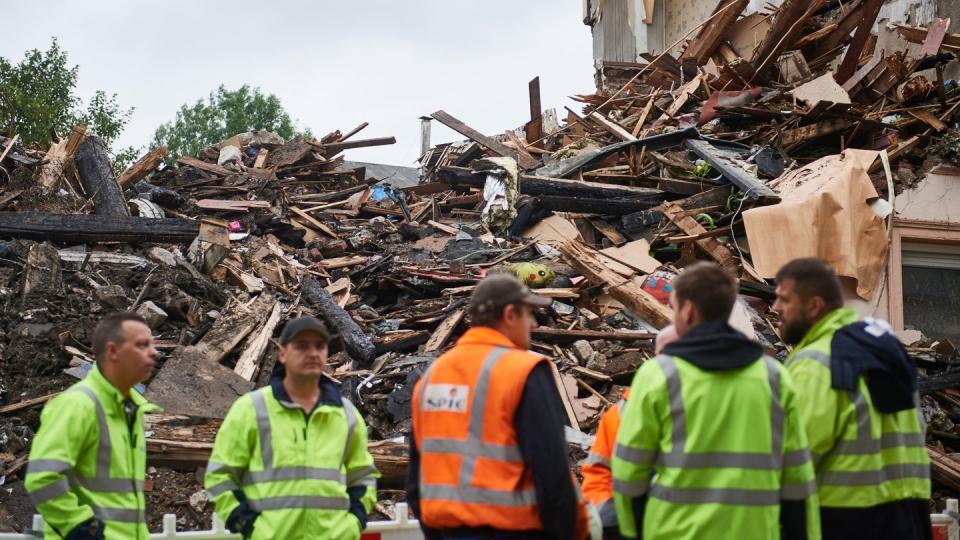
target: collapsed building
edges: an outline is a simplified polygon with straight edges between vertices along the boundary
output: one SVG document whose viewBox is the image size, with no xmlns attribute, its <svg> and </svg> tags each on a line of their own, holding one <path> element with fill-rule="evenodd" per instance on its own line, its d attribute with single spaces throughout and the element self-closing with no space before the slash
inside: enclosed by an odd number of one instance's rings
<svg viewBox="0 0 960 540">
<path fill-rule="evenodd" d="M 163 167 L 167 149 L 155 148 L 116 178 L 100 140 L 80 125 L 47 150 L 23 146 L 14 133 L 0 139 L 0 531 L 27 529 L 33 511 L 21 484 L 40 407 L 91 369 L 90 338 L 98 317 L 115 310 L 134 310 L 149 320 L 162 355 L 144 393 L 166 410 L 148 419 L 148 510 L 153 530 L 163 513 L 176 513 L 183 528 L 207 528 L 211 509 L 200 481 L 220 420 L 236 397 L 267 382 L 276 364 L 275 339 L 286 320 L 307 312 L 326 319 L 340 336 L 331 353 L 330 374 L 366 417 L 377 467 L 383 474 L 377 512 L 388 517 L 403 496 L 410 393 L 418 375 L 466 329 L 466 302 L 475 284 L 488 272 L 512 272 L 554 303 L 538 316 L 532 349 L 550 357 L 569 423 L 568 437 L 574 462 L 581 458 L 602 411 L 620 398 L 638 366 L 652 355 L 652 338 L 671 318 L 666 292 L 671 278 L 696 260 L 712 260 L 739 278 L 741 295 L 730 323 L 782 359 L 788 351 L 775 330 L 773 277 L 781 264 L 797 256 L 821 256 L 842 276 L 849 302 L 865 315 L 889 319 L 918 366 L 937 499 L 960 490 L 960 458 L 955 458 L 960 418 L 957 360 L 960 222 L 952 183 L 960 178 L 960 87 L 947 75 L 957 70 L 960 36 L 935 12 L 920 22 L 876 23 L 885 5 L 876 0 L 843 3 L 786 1 L 771 9 L 742 0 L 720 0 L 698 24 L 677 36 L 659 2 L 585 3 L 598 51 L 597 93 L 575 96 L 582 110 L 543 110 L 537 78 L 529 84 L 530 121 L 491 137 L 441 109 L 425 118 L 461 132 L 464 141 L 424 147 L 419 170 L 345 161 L 344 151 L 395 143 L 392 137 L 361 138 L 366 125 L 314 139 L 285 140 L 269 132 L 242 133 Z M 630 20 L 632 49 L 611 34 Z"/>
</svg>

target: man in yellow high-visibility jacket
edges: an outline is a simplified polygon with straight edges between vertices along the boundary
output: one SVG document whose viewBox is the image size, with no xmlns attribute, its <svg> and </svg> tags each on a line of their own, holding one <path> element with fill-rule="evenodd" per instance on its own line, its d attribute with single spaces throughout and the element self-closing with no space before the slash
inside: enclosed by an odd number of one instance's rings
<svg viewBox="0 0 960 540">
<path fill-rule="evenodd" d="M 143 415 L 160 409 L 145 400 L 133 387 L 151 376 L 157 354 L 150 329 L 143 318 L 133 313 L 120 313 L 105 317 L 94 330 L 93 349 L 97 363 L 85 378 L 49 402 L 42 412 L 40 426 L 31 449 L 25 485 L 45 524 L 43 537 L 75 540 L 100 539 L 147 539 L 144 487 L 146 460 Z"/>
<path fill-rule="evenodd" d="M 686 268 L 673 282 L 671 301 L 678 340 L 665 347 L 663 353 L 642 365 L 636 373 L 624 411 L 612 462 L 615 504 L 621 534 L 630 538 L 685 540 L 699 540 L 703 538 L 816 540 L 820 538 L 813 469 L 791 379 L 783 366 L 763 354 L 763 348 L 732 328 L 727 322 L 736 299 L 736 280 L 714 263 L 697 263 Z"/>
<path fill-rule="evenodd" d="M 841 286 L 833 270 L 818 259 L 794 259 L 777 273 L 777 299 L 773 308 L 780 316 L 780 333 L 785 342 L 796 346 L 786 361 L 787 368 L 794 379 L 817 476 L 824 540 L 859 538 L 902 540 L 929 539 L 931 535 L 928 501 L 931 492 L 929 459 L 924 444 L 924 424 L 918 405 L 915 368 L 902 345 L 884 321 L 872 319 L 861 321 L 856 311 L 843 307 Z"/>
<path fill-rule="evenodd" d="M 205 488 L 212 495 L 216 510 L 232 532 L 241 532 L 245 538 L 266 539 L 358 539 L 366 524 L 368 513 L 376 502 L 376 479 L 379 475 L 369 452 L 366 425 L 352 403 L 341 396 L 336 384 L 324 377 L 330 333 L 320 321 L 312 317 L 301 317 L 288 323 L 281 334 L 278 354 L 284 370 L 273 377 L 269 386 L 251 392 L 237 400 L 228 413 L 217 435 L 206 473 Z"/>
</svg>

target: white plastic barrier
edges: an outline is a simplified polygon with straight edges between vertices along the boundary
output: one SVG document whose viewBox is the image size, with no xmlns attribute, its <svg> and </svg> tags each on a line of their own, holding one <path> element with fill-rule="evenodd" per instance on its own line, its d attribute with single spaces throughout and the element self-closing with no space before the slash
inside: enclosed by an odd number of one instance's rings
<svg viewBox="0 0 960 540">
<path fill-rule="evenodd" d="M 960 540 L 960 524 L 958 524 L 958 518 L 960 518 L 960 512 L 958 512 L 958 499 L 947 499 L 944 513 L 940 514 L 932 514 L 931 519 L 933 530 L 933 540 Z"/>
<path fill-rule="evenodd" d="M 396 519 L 391 521 L 370 521 L 362 535 L 361 540 L 423 540 L 418 521 L 409 519 L 408 506 L 404 503 L 397 503 L 396 508 Z M 204 531 L 185 531 L 177 532 L 176 527 L 176 514 L 164 514 L 161 532 L 151 534 L 150 539 L 176 539 L 185 538 L 203 540 L 241 540 L 241 535 L 232 533 L 226 530 L 223 522 L 215 513 L 213 519 L 213 529 Z M 0 532 L 0 540 L 35 540 L 43 535 L 39 532 L 35 534 L 23 533 L 6 533 Z M 42 516 L 34 515 L 32 527 L 32 531 L 43 531 L 43 526 Z"/>
</svg>

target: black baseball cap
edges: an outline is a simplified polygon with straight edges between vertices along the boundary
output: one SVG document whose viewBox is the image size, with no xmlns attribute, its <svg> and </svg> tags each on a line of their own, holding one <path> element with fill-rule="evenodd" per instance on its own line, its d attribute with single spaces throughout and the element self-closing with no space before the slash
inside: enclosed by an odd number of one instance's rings
<svg viewBox="0 0 960 540">
<path fill-rule="evenodd" d="M 525 304 L 537 307 L 549 307 L 553 301 L 549 298 L 537 295 L 532 292 L 512 274 L 494 274 L 486 277 L 478 283 L 473 292 L 469 304 L 469 313 L 477 314 L 497 309 L 513 304 Z"/>
<path fill-rule="evenodd" d="M 303 332 L 310 331 L 315 332 L 323 336 L 324 340 L 328 343 L 331 341 L 332 337 L 331 333 L 323 322 L 316 318 L 311 316 L 302 316 L 288 322 L 284 328 L 280 336 L 280 345 L 286 345 L 298 335 Z"/>
</svg>

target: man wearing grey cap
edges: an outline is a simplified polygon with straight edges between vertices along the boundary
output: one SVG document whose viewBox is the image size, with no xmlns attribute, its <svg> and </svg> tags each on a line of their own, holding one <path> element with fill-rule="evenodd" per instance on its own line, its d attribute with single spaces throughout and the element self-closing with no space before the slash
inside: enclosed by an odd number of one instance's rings
<svg viewBox="0 0 960 540">
<path fill-rule="evenodd" d="M 511 274 L 494 274 L 482 280 L 474 290 L 468 309 L 471 327 L 452 348 L 435 361 L 421 377 L 412 394 L 412 429 L 407 484 L 407 499 L 418 516 L 425 536 L 430 540 L 449 538 L 491 538 L 581 539 L 587 536 L 588 522 L 586 505 L 579 498 L 566 453 L 563 409 L 547 359 L 529 351 L 531 330 L 536 327 L 535 308 L 550 306 L 551 300 L 533 294 Z"/>
<path fill-rule="evenodd" d="M 213 499 L 217 511 L 231 531 L 241 533 L 246 539 L 303 538 L 358 539 L 366 523 L 368 513 L 376 501 L 376 470 L 367 446 L 367 427 L 351 402 L 341 396 L 336 383 L 324 377 L 331 334 L 320 320 L 313 317 L 300 317 L 289 322 L 281 333 L 278 356 L 283 368 L 273 376 L 269 386 L 251 392 L 237 400 L 229 411 L 217 436 L 205 476 L 205 487 Z"/>
</svg>

